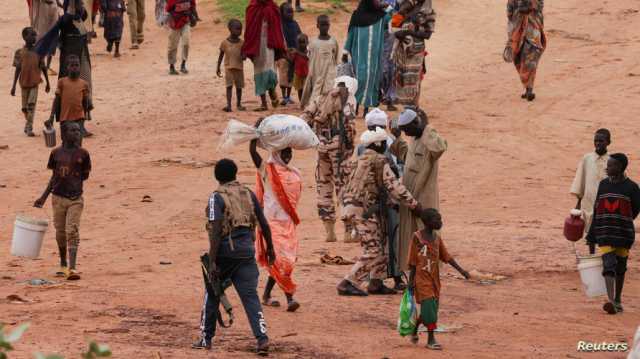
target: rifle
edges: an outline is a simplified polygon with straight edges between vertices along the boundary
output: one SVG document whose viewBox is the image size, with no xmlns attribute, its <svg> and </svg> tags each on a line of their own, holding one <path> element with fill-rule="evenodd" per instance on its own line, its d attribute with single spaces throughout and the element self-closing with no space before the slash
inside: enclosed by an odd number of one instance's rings
<svg viewBox="0 0 640 359">
<path fill-rule="evenodd" d="M 350 142 L 347 136 L 346 131 L 345 123 L 344 114 L 342 106 L 341 107 L 338 120 L 339 130 L 339 139 L 338 162 L 338 171 L 337 176 L 342 184 L 342 163 L 344 160 L 344 151 L 346 146 L 349 145 L 350 147 Z"/>
<path fill-rule="evenodd" d="M 224 328 L 230 328 L 234 321 L 233 309 L 229 301 L 224 292 L 231 284 L 230 279 L 222 281 L 217 277 L 212 281 L 209 275 L 210 269 L 210 261 L 208 253 L 206 253 L 201 256 L 201 266 L 205 285 L 208 295 L 220 298 L 220 302 L 222 305 L 229 318 L 228 324 L 225 324 L 220 311 L 220 307 L 216 308 L 217 314 L 217 322 Z"/>
</svg>

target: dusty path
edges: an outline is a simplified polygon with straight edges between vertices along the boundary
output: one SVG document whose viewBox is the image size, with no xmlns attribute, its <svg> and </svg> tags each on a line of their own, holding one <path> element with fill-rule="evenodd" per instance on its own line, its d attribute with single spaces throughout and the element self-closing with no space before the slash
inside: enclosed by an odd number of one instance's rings
<svg viewBox="0 0 640 359">
<path fill-rule="evenodd" d="M 450 148 L 441 163 L 441 190 L 446 242 L 464 267 L 508 275 L 510 279 L 490 287 L 461 281 L 449 267 L 445 272 L 441 324 L 462 328 L 439 337 L 446 351 L 427 355 L 445 358 L 538 358 L 624 357 L 620 354 L 577 354 L 578 340 L 629 342 L 640 319 L 639 261 L 632 251 L 624 298 L 626 313 L 612 318 L 600 312 L 601 300 L 587 300 L 582 293 L 570 246 L 561 236 L 561 222 L 574 201 L 566 194 L 578 159 L 592 149 L 591 137 L 596 128 L 607 126 L 613 133 L 613 149 L 631 154 L 630 177 L 640 178 L 638 147 L 640 100 L 640 36 L 637 31 L 639 0 L 548 2 L 545 19 L 550 43 L 539 73 L 538 99 L 532 104 L 521 102 L 516 72 L 501 60 L 505 28 L 504 1 L 435 1 L 438 14 L 437 32 L 429 44 L 431 70 L 424 84 L 423 106 L 428 109 L 435 127 L 449 140 Z M 49 173 L 44 170 L 48 154 L 40 138 L 24 138 L 18 98 L 9 97 L 12 53 L 21 44 L 19 32 L 26 22 L 26 9 L 22 0 L 10 0 L 0 18 L 0 82 L 4 85 L 0 126 L 0 145 L 10 145 L 0 152 L 0 323 L 11 324 L 32 321 L 32 327 L 18 346 L 13 358 L 31 358 L 32 351 L 78 353 L 90 337 L 112 345 L 116 358 L 152 358 L 157 351 L 165 358 L 247 358 L 254 345 L 244 315 L 238 306 L 238 325 L 219 333 L 216 350 L 208 354 L 187 349 L 197 333 L 202 290 L 197 257 L 208 246 L 203 230 L 203 210 L 208 194 L 215 188 L 210 169 L 158 161 L 182 159 L 205 162 L 221 158 L 215 151 L 218 135 L 229 117 L 219 110 L 224 102 L 223 80 L 214 77 L 217 46 L 226 33 L 225 25 L 211 22 L 217 15 L 211 2 L 204 3 L 201 15 L 207 20 L 193 31 L 190 75 L 171 78 L 166 74 L 166 33 L 152 22 L 152 1 L 148 1 L 147 40 L 139 52 L 126 51 L 119 61 L 106 55 L 102 38 L 92 45 L 96 102 L 95 121 L 88 126 L 98 135 L 84 143 L 94 159 L 94 171 L 86 186 L 86 207 L 81 228 L 80 267 L 84 274 L 83 281 L 35 288 L 22 282 L 36 277 L 52 280 L 57 258 L 52 227 L 48 232 L 41 260 L 29 261 L 8 256 L 15 212 L 39 213 L 29 206 L 45 186 Z M 306 187 L 300 211 L 304 222 L 300 227 L 301 252 L 296 274 L 302 310 L 294 314 L 265 309 L 276 358 L 412 358 L 426 356 L 423 347 L 414 347 L 395 333 L 399 297 L 357 299 L 336 297 L 334 286 L 348 268 L 320 265 L 318 253 L 325 250 L 351 257 L 358 253 L 358 246 L 324 244 L 315 209 L 312 152 L 295 154 L 294 163 L 304 171 Z M 240 160 L 242 181 L 252 183 L 254 174 L 244 147 L 228 155 Z M 41 93 L 36 122 L 37 133 L 50 108 L 51 96 Z M 348 14 L 334 16 L 332 32 L 344 41 Z M 298 19 L 307 33 L 315 34 L 313 15 L 307 14 Z M 15 305 L 3 299 L 14 293 L 31 302 Z M 250 86 L 245 97 L 250 108 L 257 105 Z M 253 123 L 255 116 L 247 111 L 239 117 Z M 153 203 L 140 203 L 144 194 L 152 195 Z"/>
</svg>

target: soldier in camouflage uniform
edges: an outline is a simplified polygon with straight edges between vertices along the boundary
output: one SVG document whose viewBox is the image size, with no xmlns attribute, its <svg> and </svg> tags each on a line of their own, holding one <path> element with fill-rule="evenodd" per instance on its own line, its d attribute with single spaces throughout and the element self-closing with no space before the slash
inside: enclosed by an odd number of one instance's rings
<svg viewBox="0 0 640 359">
<path fill-rule="evenodd" d="M 316 97 L 305 110 L 302 116 L 314 130 L 320 141 L 318 148 L 318 155 L 316 171 L 317 199 L 318 213 L 323 222 L 327 234 L 326 242 L 336 242 L 335 230 L 336 212 L 334 198 L 334 193 L 338 199 L 344 182 L 344 168 L 353 152 L 353 140 L 356 132 L 354 120 L 355 116 L 355 99 L 352 92 L 353 84 L 356 80 L 348 77 L 336 78 L 336 88 L 325 95 Z M 351 233 L 348 227 L 345 232 Z"/>
<path fill-rule="evenodd" d="M 355 226 L 355 230 L 363 248 L 363 253 L 351 269 L 348 275 L 338 284 L 337 289 L 339 295 L 349 295 L 364 296 L 368 294 L 395 294 L 395 290 L 384 286 L 383 281 L 387 276 L 388 257 L 386 253 L 386 240 L 382 227 L 386 219 L 387 207 L 384 203 L 387 194 L 397 201 L 416 211 L 420 210 L 421 206 L 399 181 L 389 165 L 389 161 L 385 155 L 387 134 L 383 129 L 378 128 L 374 131 L 366 131 L 361 137 L 361 141 L 367 148 L 363 154 L 355 159 L 355 163 L 344 191 L 344 215 L 351 218 Z M 360 286 L 369 279 L 367 292 L 363 291 Z"/>
</svg>

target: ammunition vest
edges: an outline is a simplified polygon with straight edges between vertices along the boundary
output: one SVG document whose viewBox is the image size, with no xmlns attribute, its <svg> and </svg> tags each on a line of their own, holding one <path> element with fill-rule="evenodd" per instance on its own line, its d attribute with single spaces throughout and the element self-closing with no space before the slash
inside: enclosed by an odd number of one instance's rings
<svg viewBox="0 0 640 359">
<path fill-rule="evenodd" d="M 221 196 L 224 202 L 223 237 L 229 236 L 235 228 L 242 227 L 255 228 L 257 222 L 250 190 L 236 181 L 234 181 L 222 185 L 217 189 L 217 193 Z"/>
</svg>

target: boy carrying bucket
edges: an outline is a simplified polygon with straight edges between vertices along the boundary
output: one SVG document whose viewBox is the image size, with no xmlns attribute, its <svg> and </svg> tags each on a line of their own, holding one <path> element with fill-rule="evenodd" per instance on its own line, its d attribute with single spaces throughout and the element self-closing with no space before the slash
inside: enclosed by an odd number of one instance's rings
<svg viewBox="0 0 640 359">
<path fill-rule="evenodd" d="M 627 177 L 625 173 L 628 163 L 628 157 L 620 152 L 610 155 L 607 164 L 606 171 L 608 177 L 600 182 L 595 199 L 593 220 L 586 239 L 590 245 L 597 244 L 602 254 L 603 270 L 607 292 L 608 300 L 603 306 L 603 310 L 610 314 L 615 314 L 623 311 L 621 300 L 621 295 L 626 273 L 629 251 L 635 240 L 634 220 L 640 212 L 640 189 L 636 183 Z"/>
<path fill-rule="evenodd" d="M 436 209 L 428 208 L 421 211 L 419 215 L 424 225 L 424 229 L 415 233 L 411 243 L 409 255 L 409 263 L 410 273 L 409 284 L 415 294 L 416 303 L 420 303 L 420 315 L 416 324 L 416 328 L 411 340 L 414 344 L 418 344 L 418 328 L 421 323 L 427 327 L 428 333 L 428 339 L 427 348 L 433 350 L 442 350 L 442 346 L 435 340 L 434 332 L 437 327 L 440 287 L 441 289 L 439 267 L 440 261 L 450 264 L 467 279 L 471 278 L 469 273 L 459 266 L 455 260 L 448 252 L 438 232 L 443 225 L 440 213 Z"/>
<path fill-rule="evenodd" d="M 56 231 L 56 240 L 59 248 L 60 260 L 60 269 L 55 275 L 61 277 L 65 276 L 67 280 L 79 280 L 80 276 L 76 270 L 76 261 L 79 242 L 79 232 L 80 220 L 84 205 L 83 196 L 83 182 L 88 179 L 91 169 L 90 153 L 81 147 L 82 138 L 80 125 L 76 122 L 66 122 L 62 127 L 63 135 L 62 146 L 51 151 L 47 168 L 52 170 L 52 176 L 47 187 L 41 197 L 35 201 L 34 207 L 42 208 L 50 193 L 52 193 L 53 220 Z"/>
</svg>

